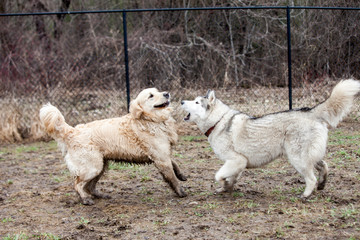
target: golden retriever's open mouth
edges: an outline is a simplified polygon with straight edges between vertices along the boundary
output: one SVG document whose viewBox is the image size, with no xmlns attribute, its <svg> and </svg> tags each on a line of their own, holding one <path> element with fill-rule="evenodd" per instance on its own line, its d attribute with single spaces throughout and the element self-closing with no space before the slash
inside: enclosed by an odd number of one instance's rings
<svg viewBox="0 0 360 240">
<path fill-rule="evenodd" d="M 155 105 L 154 108 L 163 108 L 167 107 L 170 103 L 170 101 L 168 101 L 164 102 L 164 103 L 159 105 Z"/>
</svg>

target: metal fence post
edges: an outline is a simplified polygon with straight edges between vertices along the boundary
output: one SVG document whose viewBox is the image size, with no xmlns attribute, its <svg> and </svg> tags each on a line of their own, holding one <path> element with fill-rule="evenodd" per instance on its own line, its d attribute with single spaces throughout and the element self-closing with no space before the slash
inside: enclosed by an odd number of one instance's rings
<svg viewBox="0 0 360 240">
<path fill-rule="evenodd" d="M 129 69 L 128 52 L 127 33 L 127 25 L 126 16 L 126 12 L 127 11 L 123 10 L 123 32 L 124 42 L 125 66 L 126 87 L 127 97 L 127 109 L 129 113 L 130 97 L 130 92 L 129 73 Z"/>
<path fill-rule="evenodd" d="M 288 80 L 289 98 L 289 110 L 293 109 L 292 108 L 292 77 L 291 66 L 292 68 L 291 61 L 291 35 L 290 16 L 290 9 L 288 5 L 286 9 L 287 15 L 287 32 L 288 50 Z"/>
</svg>

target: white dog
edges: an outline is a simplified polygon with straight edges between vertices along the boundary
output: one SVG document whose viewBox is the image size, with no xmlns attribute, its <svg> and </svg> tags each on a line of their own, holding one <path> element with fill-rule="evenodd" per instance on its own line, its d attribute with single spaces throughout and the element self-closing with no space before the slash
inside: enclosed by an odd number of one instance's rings
<svg viewBox="0 0 360 240">
<path fill-rule="evenodd" d="M 95 190 L 95 186 L 102 175 L 107 165 L 107 161 L 111 160 L 135 163 L 154 163 L 162 175 L 179 197 L 185 197 L 186 193 L 178 183 L 177 179 L 184 181 L 186 180 L 185 176 L 181 173 L 179 167 L 171 158 L 171 145 L 176 143 L 178 136 L 176 132 L 174 119 L 171 117 L 170 96 L 168 92 L 160 92 L 154 88 L 150 88 L 142 91 L 130 105 L 130 113 L 122 117 L 95 121 L 85 124 L 81 124 L 74 127 L 69 126 L 65 121 L 63 116 L 58 109 L 50 104 L 43 106 L 40 110 L 40 119 L 49 135 L 53 137 L 61 148 L 70 172 L 76 177 L 75 184 L 75 189 L 79 194 L 84 204 L 88 205 L 95 204 L 91 197 L 106 197 Z"/>
<path fill-rule="evenodd" d="M 201 131 L 206 135 L 216 155 L 225 163 L 216 174 L 215 179 L 223 186 L 217 191 L 231 191 L 238 176 L 245 168 L 259 167 L 268 163 L 281 156 L 285 155 L 293 166 L 305 178 L 306 188 L 301 197 L 305 198 L 310 196 L 316 186 L 317 182 L 314 172 L 314 168 L 319 171 L 319 182 L 317 186 L 319 190 L 324 189 L 327 178 L 328 170 L 327 164 L 323 160 L 326 150 L 328 131 L 328 127 L 335 127 L 350 110 L 354 97 L 360 90 L 360 81 L 350 79 L 342 81 L 335 86 L 330 97 L 324 102 L 313 108 L 305 108 L 266 115 L 258 118 L 254 118 L 230 108 L 215 97 L 214 91 L 209 91 L 205 97 L 197 97 L 194 101 L 181 101 L 183 109 L 189 113 L 184 120 L 195 122 Z"/>
</svg>

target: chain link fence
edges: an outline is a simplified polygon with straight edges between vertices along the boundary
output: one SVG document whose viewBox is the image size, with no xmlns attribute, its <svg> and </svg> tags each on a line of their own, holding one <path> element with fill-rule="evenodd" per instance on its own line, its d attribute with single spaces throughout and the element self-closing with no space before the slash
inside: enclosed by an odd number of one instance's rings
<svg viewBox="0 0 360 240">
<path fill-rule="evenodd" d="M 124 44 L 123 11 L 32 14 L 21 16 L 1 16 L 0 91 L 0 142 L 7 142 L 45 138 L 38 117 L 38 112 L 42 104 L 49 102 L 58 107 L 70 125 L 127 114 L 128 104 L 127 99 L 133 99 L 143 88 L 152 87 L 172 92 L 175 119 L 181 124 L 184 114 L 179 107 L 180 101 L 205 94 L 208 89 L 216 90 L 217 97 L 233 107 L 254 116 L 289 109 L 287 16 L 285 8 L 240 9 L 224 8 L 205 9 L 180 9 L 128 11 L 126 17 L 128 62 L 124 61 Z M 291 18 L 292 82 L 292 108 L 317 105 L 328 97 L 333 86 L 342 78 L 360 78 L 360 29 L 360 9 L 311 9 L 301 7 L 289 9 Z M 360 122 L 358 98 L 350 116 L 351 121 Z M 126 82 L 126 63 L 128 67 L 129 86 Z"/>
</svg>

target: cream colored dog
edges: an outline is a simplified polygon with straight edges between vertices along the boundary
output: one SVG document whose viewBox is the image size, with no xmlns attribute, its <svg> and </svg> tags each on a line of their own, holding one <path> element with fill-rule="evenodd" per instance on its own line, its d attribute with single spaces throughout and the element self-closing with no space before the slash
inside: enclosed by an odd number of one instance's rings
<svg viewBox="0 0 360 240">
<path fill-rule="evenodd" d="M 168 92 L 160 92 L 154 88 L 150 88 L 142 91 L 130 105 L 130 113 L 122 117 L 95 121 L 85 124 L 81 124 L 74 127 L 69 126 L 65 121 L 63 116 L 58 109 L 49 103 L 43 106 L 40 110 L 40 119 L 49 135 L 55 139 L 61 149 L 67 165 L 70 171 L 75 177 L 75 188 L 82 200 L 83 204 L 88 205 L 94 204 L 92 197 L 103 198 L 107 198 L 107 196 L 101 194 L 95 190 L 96 184 L 104 172 L 108 160 L 120 161 L 134 163 L 154 163 L 164 178 L 179 197 L 185 197 L 186 193 L 177 180 L 186 181 L 185 177 L 180 171 L 179 167 L 171 158 L 171 145 L 175 144 L 178 137 L 175 127 L 175 120 L 171 117 L 170 96 Z"/>
</svg>

